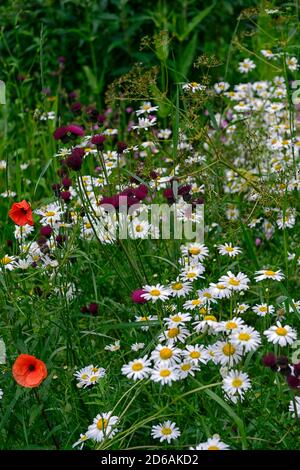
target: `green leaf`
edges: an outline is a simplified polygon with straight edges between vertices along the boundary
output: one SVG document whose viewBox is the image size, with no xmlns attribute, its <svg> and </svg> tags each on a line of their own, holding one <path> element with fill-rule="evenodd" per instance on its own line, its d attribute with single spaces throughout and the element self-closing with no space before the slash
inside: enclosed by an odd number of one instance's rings
<svg viewBox="0 0 300 470">
<path fill-rule="evenodd" d="M 86 66 L 83 66 L 83 69 L 85 74 L 88 81 L 88 83 L 93 93 L 98 94 L 99 92 L 99 84 L 98 84 L 96 76 L 95 76 L 90 67 Z"/>
<path fill-rule="evenodd" d="M 243 450 L 247 449 L 247 443 L 246 434 L 243 422 L 231 407 L 231 406 L 224 401 L 224 400 L 211 390 L 206 389 L 204 391 L 210 398 L 221 406 L 233 420 L 235 423 L 239 431 L 241 439 L 242 445 Z"/>
<path fill-rule="evenodd" d="M 181 73 L 185 78 L 188 81 L 186 78 L 188 74 L 190 68 L 193 62 L 195 55 L 197 47 L 198 39 L 198 34 L 196 33 L 195 32 L 192 38 L 184 49 L 182 53 L 180 53 L 180 57 L 178 63 L 178 68 Z"/>
<path fill-rule="evenodd" d="M 5 91 L 5 84 L 1 79 L 0 81 L 0 104 L 6 104 Z"/>
<path fill-rule="evenodd" d="M 179 40 L 182 41 L 188 37 L 189 35 L 200 23 L 212 10 L 215 7 L 216 3 L 214 2 L 213 4 L 198 13 L 188 24 L 184 32 L 179 36 Z"/>
<path fill-rule="evenodd" d="M 6 362 L 6 349 L 5 344 L 2 338 L 0 338 L 0 364 L 5 364 Z"/>
</svg>

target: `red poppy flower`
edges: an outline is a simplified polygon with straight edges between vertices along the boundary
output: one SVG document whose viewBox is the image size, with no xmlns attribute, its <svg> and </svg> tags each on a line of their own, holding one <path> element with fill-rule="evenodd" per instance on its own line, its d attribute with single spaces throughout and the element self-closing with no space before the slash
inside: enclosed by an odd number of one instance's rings
<svg viewBox="0 0 300 470">
<path fill-rule="evenodd" d="M 8 215 L 15 223 L 16 224 L 20 226 L 29 225 L 34 225 L 34 222 L 30 205 L 24 200 L 23 201 L 16 203 L 14 203 L 9 211 Z"/>
<path fill-rule="evenodd" d="M 47 369 L 45 363 L 33 356 L 26 354 L 21 354 L 16 360 L 12 368 L 12 373 L 14 378 L 18 384 L 22 386 L 27 388 L 31 388 L 38 387 L 47 376 Z"/>
</svg>

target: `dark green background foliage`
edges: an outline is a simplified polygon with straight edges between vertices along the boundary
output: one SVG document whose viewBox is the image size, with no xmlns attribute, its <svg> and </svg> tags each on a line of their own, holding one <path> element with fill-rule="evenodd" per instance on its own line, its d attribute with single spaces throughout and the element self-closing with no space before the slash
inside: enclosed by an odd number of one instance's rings
<svg viewBox="0 0 300 470">
<path fill-rule="evenodd" d="M 142 61 L 146 65 L 155 64 L 162 56 L 157 42 L 152 51 L 147 48 L 140 50 L 141 39 L 147 35 L 151 37 L 161 31 L 168 31 L 171 42 L 169 54 L 166 58 L 175 62 L 177 69 L 187 76 L 195 58 L 204 52 L 213 53 L 220 57 L 226 56 L 238 15 L 245 8 L 257 6 L 257 0 L 214 1 L 176 0 L 172 1 L 80 0 L 39 0 L 17 1 L 7 0 L 0 3 L 0 22 L 2 38 L 0 45 L 1 78 L 6 79 L 13 74 L 16 79 L 22 77 L 33 82 L 35 87 L 49 86 L 55 89 L 57 81 L 58 56 L 63 56 L 67 59 L 63 77 L 63 85 L 68 91 L 80 87 L 81 92 L 101 93 L 109 82 L 128 71 L 134 63 Z"/>
</svg>

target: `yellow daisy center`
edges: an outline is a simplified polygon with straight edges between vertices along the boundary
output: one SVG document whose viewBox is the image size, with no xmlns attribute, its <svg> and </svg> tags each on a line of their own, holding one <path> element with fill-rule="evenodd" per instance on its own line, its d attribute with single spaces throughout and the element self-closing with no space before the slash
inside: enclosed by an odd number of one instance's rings
<svg viewBox="0 0 300 470">
<path fill-rule="evenodd" d="M 214 451 L 219 451 L 220 450 L 217 446 L 211 445 L 213 446 L 209 446 L 207 449 L 207 450 Z"/>
<path fill-rule="evenodd" d="M 287 329 L 283 327 L 278 327 L 276 330 L 276 334 L 280 336 L 286 336 L 288 333 Z"/>
<path fill-rule="evenodd" d="M 99 430 L 102 431 L 106 429 L 108 425 L 108 420 L 104 418 L 100 418 L 97 422 L 97 425 L 96 425 Z"/>
<path fill-rule="evenodd" d="M 161 433 L 164 435 L 170 435 L 172 432 L 171 428 L 167 427 L 163 427 L 161 430 Z"/>
<path fill-rule="evenodd" d="M 239 378 L 235 378 L 232 382 L 232 386 L 236 388 L 242 387 L 241 386 L 243 383 L 241 379 Z"/>
<path fill-rule="evenodd" d="M 6 256 L 4 256 L 1 260 L 1 264 L 6 265 L 11 263 L 12 261 L 12 259 L 10 257 Z"/>
<path fill-rule="evenodd" d="M 188 364 L 184 364 L 181 366 L 181 370 L 183 371 L 187 371 L 191 369 L 191 365 L 187 363 Z"/>
<path fill-rule="evenodd" d="M 230 278 L 229 283 L 229 284 L 233 286 L 237 286 L 240 285 L 240 281 L 238 279 L 234 278 Z"/>
<path fill-rule="evenodd" d="M 172 328 L 168 330 L 167 336 L 170 338 L 175 338 L 180 332 L 179 328 L 175 328 L 177 327 L 173 328 Z"/>
<path fill-rule="evenodd" d="M 237 328 L 238 324 L 237 326 L 237 323 L 231 321 L 226 324 L 226 329 L 229 330 Z"/>
<path fill-rule="evenodd" d="M 195 299 L 191 301 L 191 304 L 194 306 L 196 306 L 200 304 L 201 302 L 201 300 L 199 299 Z"/>
<path fill-rule="evenodd" d="M 217 321 L 216 317 L 213 315 L 206 315 L 204 318 L 205 321 L 213 321 L 213 322 Z"/>
<path fill-rule="evenodd" d="M 144 367 L 142 363 L 140 362 L 136 362 L 138 363 L 134 363 L 132 366 L 132 370 L 135 371 L 139 371 L 143 369 Z"/>
<path fill-rule="evenodd" d="M 168 369 L 162 369 L 160 372 L 160 376 L 163 377 L 169 377 L 171 375 L 171 371 Z"/>
<path fill-rule="evenodd" d="M 172 289 L 175 290 L 181 290 L 183 288 L 183 284 L 179 282 L 178 283 L 174 283 L 172 286 Z"/>
<path fill-rule="evenodd" d="M 188 250 L 191 255 L 197 255 L 201 253 L 201 250 L 200 249 L 195 247 L 190 247 L 192 248 L 188 248 L 190 249 Z"/>
<path fill-rule="evenodd" d="M 206 292 L 207 293 L 203 293 L 203 297 L 211 299 L 209 298 L 212 298 L 212 295 L 210 293 Z"/>
<path fill-rule="evenodd" d="M 267 276 L 272 276 L 276 275 L 276 272 L 275 272 L 271 270 L 266 270 L 264 274 Z"/>
<path fill-rule="evenodd" d="M 264 306 L 263 306 L 259 308 L 260 312 L 264 312 L 264 313 L 268 311 L 268 308 Z"/>
<path fill-rule="evenodd" d="M 189 272 L 191 273 L 187 273 L 186 276 L 188 278 L 193 278 L 197 275 L 196 274 L 195 272 Z"/>
<path fill-rule="evenodd" d="M 139 223 L 138 226 L 137 224 L 135 228 L 136 232 L 142 232 L 143 228 Z"/>
<path fill-rule="evenodd" d="M 182 319 L 182 317 L 178 315 L 174 315 L 176 316 L 171 317 L 172 321 L 175 322 L 180 322 Z"/>
<path fill-rule="evenodd" d="M 228 252 L 233 252 L 234 250 L 234 248 L 230 246 L 228 246 L 224 249 Z"/>
<path fill-rule="evenodd" d="M 247 333 L 240 333 L 238 337 L 241 341 L 249 341 L 251 338 L 251 336 Z"/>
<path fill-rule="evenodd" d="M 158 289 L 152 289 L 150 292 L 151 295 L 157 297 L 161 294 L 160 290 Z"/>
<path fill-rule="evenodd" d="M 161 359 L 166 360 L 172 357 L 173 355 L 173 353 L 171 349 L 166 347 L 162 349 L 161 348 L 160 354 L 159 352 Z"/>
<path fill-rule="evenodd" d="M 236 349 L 235 348 L 231 343 L 227 343 L 223 346 L 222 350 L 224 354 L 224 355 L 228 356 L 232 356 L 235 352 Z"/>
<path fill-rule="evenodd" d="M 197 359 L 201 357 L 201 353 L 197 351 L 192 351 L 190 354 L 190 358 L 195 359 Z"/>
<path fill-rule="evenodd" d="M 49 217 L 53 217 L 55 214 L 55 212 L 53 211 L 48 211 L 47 213 L 46 211 L 46 216 Z"/>
<path fill-rule="evenodd" d="M 220 290 L 222 290 L 226 288 L 226 286 L 222 284 L 217 284 L 216 287 Z"/>
</svg>

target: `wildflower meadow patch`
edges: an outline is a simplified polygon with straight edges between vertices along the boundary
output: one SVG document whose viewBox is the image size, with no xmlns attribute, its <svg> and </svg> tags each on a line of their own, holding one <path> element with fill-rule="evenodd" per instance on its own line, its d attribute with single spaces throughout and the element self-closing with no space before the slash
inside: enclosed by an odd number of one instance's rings
<svg viewBox="0 0 300 470">
<path fill-rule="evenodd" d="M 33 0 L 0 5 L 0 152 L 0 449 L 5 450 L 73 450 L 146 451 L 263 450 L 300 450 L 300 250 L 299 193 L 300 189 L 299 10 L 296 2 L 212 2 L 134 2 L 60 1 L 57 9 L 52 2 Z"/>
</svg>

